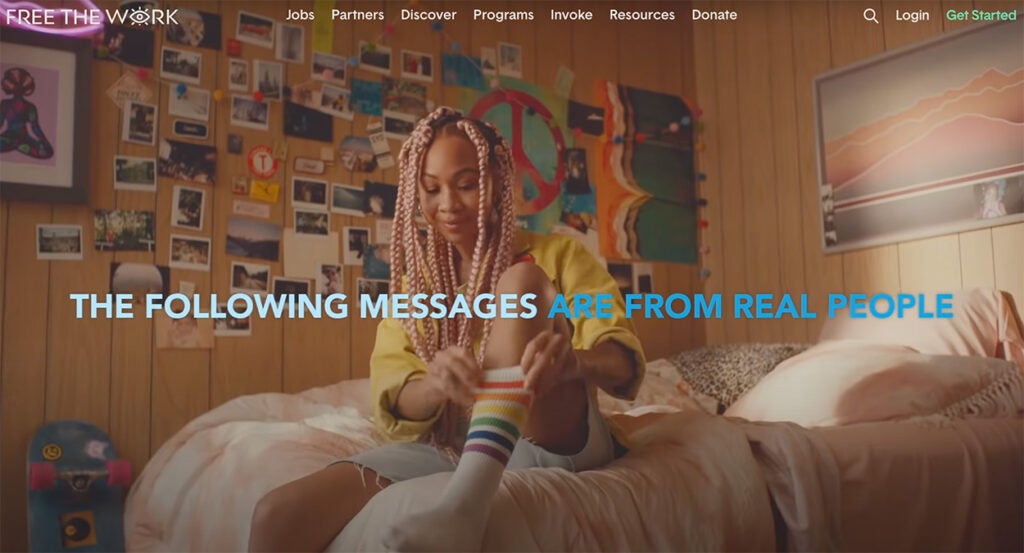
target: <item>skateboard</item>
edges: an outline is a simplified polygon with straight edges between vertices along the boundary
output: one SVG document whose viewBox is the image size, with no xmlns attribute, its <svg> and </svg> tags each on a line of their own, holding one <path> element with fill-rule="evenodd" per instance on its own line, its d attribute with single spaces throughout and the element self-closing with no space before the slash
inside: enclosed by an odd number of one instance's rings
<svg viewBox="0 0 1024 553">
<path fill-rule="evenodd" d="M 123 496 L 131 480 L 131 465 L 129 461 L 120 459 L 108 435 L 102 430 L 87 422 L 75 420 L 64 420 L 47 423 L 34 434 L 28 453 L 28 491 L 30 550 L 34 552 L 67 551 L 83 552 L 100 551 L 124 551 Z"/>
</svg>

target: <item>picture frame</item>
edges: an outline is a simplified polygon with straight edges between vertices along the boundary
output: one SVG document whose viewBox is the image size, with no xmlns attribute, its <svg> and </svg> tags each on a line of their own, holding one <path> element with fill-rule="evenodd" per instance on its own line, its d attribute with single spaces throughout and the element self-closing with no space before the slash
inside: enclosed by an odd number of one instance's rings
<svg viewBox="0 0 1024 553">
<path fill-rule="evenodd" d="M 0 179 L 0 194 L 4 199 L 33 202 L 85 204 L 88 200 L 90 151 L 92 70 L 91 66 L 93 46 L 91 41 L 39 33 L 6 26 L 0 37 L 0 76 L 10 70 L 20 69 L 31 77 L 32 91 L 22 96 L 32 106 L 42 135 L 46 138 L 45 145 L 35 137 L 24 146 L 37 155 L 45 155 L 49 149 L 49 157 L 33 157 L 16 148 L 0 153 L 4 169 Z M 46 108 L 62 115 L 47 121 Z M 2 93 L 0 101 L 9 101 L 13 95 Z"/>
</svg>

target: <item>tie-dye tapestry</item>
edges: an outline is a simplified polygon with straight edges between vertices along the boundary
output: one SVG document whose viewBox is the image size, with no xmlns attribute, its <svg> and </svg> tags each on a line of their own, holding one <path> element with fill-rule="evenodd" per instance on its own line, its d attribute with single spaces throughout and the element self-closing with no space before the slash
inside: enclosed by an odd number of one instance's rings
<svg viewBox="0 0 1024 553">
<path fill-rule="evenodd" d="M 600 149 L 600 163 L 593 163 L 597 190 L 597 218 L 602 254 L 610 258 L 674 262 L 694 264 L 697 259 L 697 207 L 694 164 L 692 114 L 685 101 L 680 97 L 638 89 L 609 82 L 598 84 L 598 99 L 605 112 L 605 127 Z"/>
</svg>

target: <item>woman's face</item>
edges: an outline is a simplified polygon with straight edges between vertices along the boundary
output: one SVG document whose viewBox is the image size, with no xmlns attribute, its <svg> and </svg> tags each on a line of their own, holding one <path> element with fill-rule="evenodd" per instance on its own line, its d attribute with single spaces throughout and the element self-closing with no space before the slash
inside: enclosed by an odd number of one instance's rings
<svg viewBox="0 0 1024 553">
<path fill-rule="evenodd" d="M 477 225 L 481 178 L 475 146 L 466 138 L 459 135 L 450 135 L 437 138 L 430 146 L 425 157 L 423 175 L 419 190 L 419 199 L 424 218 L 447 240 L 464 251 L 471 251 L 475 244 L 478 232 Z M 494 208 L 489 186 L 485 186 L 488 192 L 484 208 L 488 214 Z"/>
</svg>

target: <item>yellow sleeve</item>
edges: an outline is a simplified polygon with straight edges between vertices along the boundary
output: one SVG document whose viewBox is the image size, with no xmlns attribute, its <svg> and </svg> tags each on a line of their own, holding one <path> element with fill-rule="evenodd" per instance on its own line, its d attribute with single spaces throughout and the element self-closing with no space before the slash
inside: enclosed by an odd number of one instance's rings
<svg viewBox="0 0 1024 553">
<path fill-rule="evenodd" d="M 573 294 L 586 294 L 596 299 L 598 294 L 609 294 L 612 299 L 611 318 L 586 317 L 570 318 L 574 328 L 573 345 L 575 349 L 591 349 L 598 344 L 607 340 L 613 340 L 634 353 L 636 371 L 636 377 L 627 387 L 617 390 L 616 397 L 629 400 L 634 399 L 644 377 L 646 360 L 642 345 L 636 334 L 631 320 L 626 317 L 625 302 L 615 280 L 584 246 L 576 240 L 568 240 L 569 245 L 561 267 L 558 285 L 570 306 Z"/>
<path fill-rule="evenodd" d="M 430 430 L 440 413 L 430 419 L 422 421 L 411 421 L 398 418 L 395 411 L 399 392 L 408 381 L 423 378 L 426 374 L 426 364 L 416 355 L 414 346 L 399 319 L 385 318 L 378 325 L 375 344 L 370 360 L 370 370 L 372 411 L 376 425 L 390 440 L 398 442 L 408 442 L 417 441 Z"/>
</svg>

